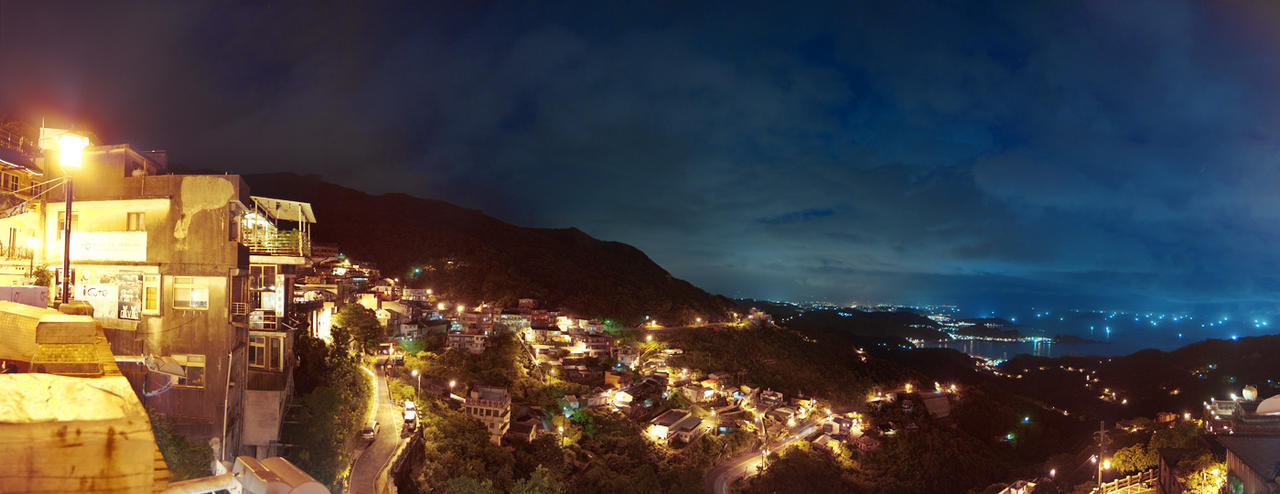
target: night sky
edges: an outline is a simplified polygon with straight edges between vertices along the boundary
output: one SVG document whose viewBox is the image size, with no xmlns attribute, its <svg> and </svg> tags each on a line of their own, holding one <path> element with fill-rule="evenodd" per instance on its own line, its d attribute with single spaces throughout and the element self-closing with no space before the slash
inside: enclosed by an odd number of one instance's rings
<svg viewBox="0 0 1280 494">
<path fill-rule="evenodd" d="M 1280 13 L 1276 2 L 993 2 L 885 2 L 797 6 L 790 2 L 600 7 L 598 3 L 460 1 L 379 6 L 369 3 L 241 4 L 0 1 L 0 111 L 25 119 L 92 129 L 106 141 L 167 149 L 175 163 L 238 172 L 292 171 L 313 174 L 371 192 L 405 192 L 478 208 L 514 224 L 579 228 L 599 238 L 635 244 L 676 276 L 727 296 L 874 302 L 951 303 L 992 310 L 1030 304 L 1168 310 L 1209 306 L 1270 307 L 1280 295 Z"/>
</svg>

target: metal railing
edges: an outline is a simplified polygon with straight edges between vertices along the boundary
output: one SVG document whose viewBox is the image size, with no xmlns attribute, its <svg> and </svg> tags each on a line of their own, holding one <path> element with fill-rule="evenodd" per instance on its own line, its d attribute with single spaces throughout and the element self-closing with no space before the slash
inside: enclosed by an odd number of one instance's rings
<svg viewBox="0 0 1280 494">
<path fill-rule="evenodd" d="M 33 139 L 28 139 L 6 130 L 0 128 L 0 147 L 2 147 L 16 150 L 25 154 L 35 154 L 38 150 Z"/>
<path fill-rule="evenodd" d="M 310 237 L 296 230 L 273 231 L 249 230 L 242 234 L 241 243 L 250 249 L 252 254 L 306 256 L 310 254 Z"/>
<path fill-rule="evenodd" d="M 1102 484 L 1100 492 L 1104 494 L 1119 494 L 1128 492 L 1132 489 L 1140 489 L 1147 483 L 1155 480 L 1157 471 L 1156 469 L 1150 469 Z"/>
</svg>

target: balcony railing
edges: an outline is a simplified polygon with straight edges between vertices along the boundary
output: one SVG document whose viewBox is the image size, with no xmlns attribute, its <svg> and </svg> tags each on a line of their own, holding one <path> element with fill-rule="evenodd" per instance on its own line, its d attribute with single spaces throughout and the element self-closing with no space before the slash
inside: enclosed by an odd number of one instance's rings
<svg viewBox="0 0 1280 494">
<path fill-rule="evenodd" d="M 248 230 L 243 233 L 241 243 L 249 248 L 251 254 L 268 255 L 304 256 L 310 255 L 310 237 L 296 230 Z"/>
<path fill-rule="evenodd" d="M 266 310 L 260 309 L 252 311 L 248 316 L 249 329 L 258 330 L 277 330 L 277 314 L 272 310 Z"/>
</svg>

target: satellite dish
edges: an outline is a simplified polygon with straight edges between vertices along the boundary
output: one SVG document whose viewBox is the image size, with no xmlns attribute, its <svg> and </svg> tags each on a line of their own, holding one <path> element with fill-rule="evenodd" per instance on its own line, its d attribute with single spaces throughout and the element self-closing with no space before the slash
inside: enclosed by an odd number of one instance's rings
<svg viewBox="0 0 1280 494">
<path fill-rule="evenodd" d="M 186 372 L 180 363 L 175 358 L 164 356 L 159 357 L 149 355 L 144 358 L 145 365 L 150 371 L 172 376 L 186 378 Z"/>
<path fill-rule="evenodd" d="M 1245 401 L 1255 401 L 1257 398 L 1257 392 L 1256 388 L 1252 385 L 1248 385 L 1243 388 L 1242 392 L 1242 396 Z"/>
</svg>

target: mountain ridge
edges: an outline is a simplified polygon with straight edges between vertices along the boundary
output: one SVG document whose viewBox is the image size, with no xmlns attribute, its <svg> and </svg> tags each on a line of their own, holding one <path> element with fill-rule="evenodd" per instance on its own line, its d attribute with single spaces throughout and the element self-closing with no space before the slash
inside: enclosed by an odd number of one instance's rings
<svg viewBox="0 0 1280 494">
<path fill-rule="evenodd" d="M 665 326 L 691 322 L 696 318 L 722 319 L 734 305 L 722 296 L 710 294 L 673 276 L 636 247 L 621 242 L 596 239 L 576 228 L 534 228 L 512 225 L 477 210 L 438 200 L 397 193 L 375 195 L 322 180 L 320 176 L 286 173 L 242 174 L 254 194 L 311 203 L 318 221 L 312 232 L 314 241 L 337 243 L 349 257 L 376 262 L 385 276 L 402 278 L 408 286 L 429 286 L 450 297 L 469 302 L 509 303 L 522 297 L 537 298 L 549 307 L 562 307 L 586 316 L 616 318 L 635 323 L 650 315 Z"/>
</svg>

